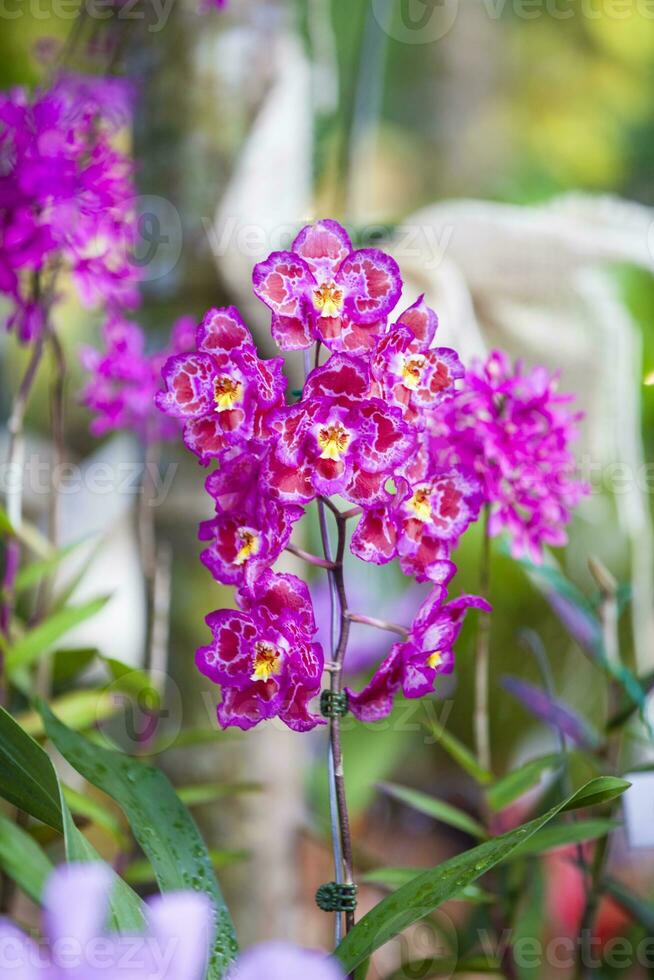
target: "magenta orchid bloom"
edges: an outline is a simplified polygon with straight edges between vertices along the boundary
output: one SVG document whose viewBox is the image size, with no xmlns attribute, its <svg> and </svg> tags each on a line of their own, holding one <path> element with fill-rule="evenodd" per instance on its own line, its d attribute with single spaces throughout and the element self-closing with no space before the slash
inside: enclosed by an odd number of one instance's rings
<svg viewBox="0 0 654 980">
<path fill-rule="evenodd" d="M 205 465 L 222 454 L 225 449 L 255 443 L 266 434 L 266 418 L 282 401 L 286 383 L 281 371 L 283 362 L 281 357 L 264 361 L 258 358 L 251 335 L 234 307 L 208 311 L 197 333 L 197 351 L 169 358 L 162 370 L 167 391 L 157 394 L 157 406 L 166 414 L 184 421 L 184 443 Z"/>
<path fill-rule="evenodd" d="M 396 261 L 381 251 L 371 248 L 355 250 L 345 229 L 334 220 L 321 220 L 302 229 L 294 241 L 290 251 L 274 252 L 264 261 L 256 265 L 253 272 L 254 293 L 272 310 L 272 333 L 281 350 L 289 350 L 310 347 L 317 339 L 334 351 L 367 352 L 385 327 L 387 317 L 400 297 L 402 282 Z"/>
<path fill-rule="evenodd" d="M 277 445 L 266 462 L 267 474 L 272 489 L 284 500 L 306 502 L 317 495 L 340 494 L 355 504 L 369 506 L 390 499 L 384 484 L 407 459 L 414 446 L 414 433 L 397 408 L 389 407 L 380 399 L 369 397 L 370 380 L 365 361 L 350 355 L 333 354 L 323 366 L 311 372 L 304 387 L 302 403 L 280 411 L 272 424 L 279 434 Z"/>
<path fill-rule="evenodd" d="M 371 357 L 371 373 L 375 383 L 375 390 L 382 399 L 401 408 L 406 419 L 421 427 L 425 424 L 424 415 L 447 395 L 453 393 L 455 382 L 463 376 L 465 372 L 456 352 L 449 348 L 431 348 L 437 326 L 437 316 L 424 302 L 421 296 L 416 303 L 401 315 L 390 331 L 379 339 Z"/>
<path fill-rule="evenodd" d="M 223 462 L 222 466 L 208 477 L 205 485 L 216 506 L 216 517 L 199 525 L 199 540 L 212 542 L 202 554 L 201 559 L 217 581 L 238 586 L 253 586 L 261 572 L 273 565 L 288 543 L 293 525 L 303 515 L 303 509 L 296 505 L 286 505 L 264 493 L 265 487 L 260 476 L 261 462 L 251 454 L 245 452 Z"/>
<path fill-rule="evenodd" d="M 394 644 L 389 655 L 382 663 L 367 686 L 359 694 L 348 689 L 350 707 L 354 716 L 363 721 L 375 721 L 385 717 L 391 712 L 396 693 L 401 689 L 406 698 L 419 698 L 432 693 L 437 676 L 451 673 L 454 666 L 454 646 L 460 632 L 467 609 L 474 608 L 490 612 L 492 607 L 481 597 L 465 595 L 444 604 L 446 589 L 437 585 L 421 606 L 406 641 Z"/>
<path fill-rule="evenodd" d="M 352 552 L 364 561 L 384 564 L 399 556 L 402 572 L 421 582 L 429 580 L 441 584 L 451 568 L 449 554 L 469 525 L 477 519 L 483 498 L 479 481 L 459 468 L 443 472 L 434 472 L 411 484 L 405 479 L 397 480 L 397 493 L 389 505 L 365 510 L 353 536 L 351 546 Z"/>
<path fill-rule="evenodd" d="M 569 446 L 577 434 L 577 424 L 582 415 L 569 410 L 570 396 L 557 393 L 558 376 L 539 366 L 526 371 L 521 362 L 512 365 L 507 355 L 496 351 L 482 364 L 467 372 L 464 387 L 453 400 L 446 402 L 434 419 L 434 428 L 441 436 L 441 458 L 474 470 L 483 484 L 485 498 L 492 507 L 489 531 L 493 536 L 508 531 L 514 557 L 528 556 L 535 561 L 541 561 L 543 545 L 560 546 L 567 542 L 565 526 L 571 519 L 571 511 L 588 491 L 587 485 L 575 478 L 575 462 Z"/>
<path fill-rule="evenodd" d="M 170 893 L 148 900 L 145 913 L 147 931 L 141 937 L 108 933 L 105 929 L 111 891 L 117 878 L 108 866 L 98 863 L 64 865 L 53 872 L 46 885 L 44 899 L 44 926 L 45 942 L 38 944 L 6 920 L 0 919 L 0 946 L 2 950 L 3 976 L 17 980 L 153 980 L 204 980 L 213 928 L 211 907 L 207 897 L 193 892 Z"/>
<path fill-rule="evenodd" d="M 224 609 L 210 614 L 206 620 L 213 633 L 213 643 L 198 650 L 196 661 L 200 671 L 222 687 L 222 702 L 218 708 L 218 717 L 222 727 L 237 726 L 246 731 L 262 720 L 278 717 L 294 731 L 308 731 L 324 721 L 309 710 L 309 701 L 319 692 L 324 660 L 322 649 L 313 639 L 316 628 L 308 587 L 294 575 L 276 574 L 267 569 L 258 579 L 255 591 L 240 590 L 238 597 L 242 611 Z"/>
</svg>

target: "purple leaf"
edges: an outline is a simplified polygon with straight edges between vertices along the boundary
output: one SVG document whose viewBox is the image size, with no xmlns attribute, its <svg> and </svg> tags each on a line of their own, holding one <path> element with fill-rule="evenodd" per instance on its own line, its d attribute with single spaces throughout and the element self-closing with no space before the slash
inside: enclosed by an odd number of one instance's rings
<svg viewBox="0 0 654 980">
<path fill-rule="evenodd" d="M 590 724 L 565 703 L 552 697 L 541 688 L 514 677 L 506 676 L 502 678 L 501 683 L 505 690 L 518 700 L 530 713 L 546 724 L 562 733 L 577 745 L 592 748 L 596 747 L 600 740 L 599 735 Z"/>
</svg>

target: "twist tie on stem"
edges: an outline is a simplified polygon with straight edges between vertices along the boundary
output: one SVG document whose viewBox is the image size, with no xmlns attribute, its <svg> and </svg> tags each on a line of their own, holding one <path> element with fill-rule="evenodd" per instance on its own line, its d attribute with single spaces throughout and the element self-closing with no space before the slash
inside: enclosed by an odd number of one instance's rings
<svg viewBox="0 0 654 980">
<path fill-rule="evenodd" d="M 316 892 L 315 900 L 318 907 L 325 912 L 352 912 L 356 909 L 357 901 L 357 886 L 353 883 L 338 883 L 333 881 L 321 885 Z"/>
<path fill-rule="evenodd" d="M 347 692 L 334 692 L 328 689 L 321 691 L 320 700 L 320 711 L 323 716 L 327 718 L 334 718 L 346 715 L 349 709 L 349 701 Z"/>
</svg>

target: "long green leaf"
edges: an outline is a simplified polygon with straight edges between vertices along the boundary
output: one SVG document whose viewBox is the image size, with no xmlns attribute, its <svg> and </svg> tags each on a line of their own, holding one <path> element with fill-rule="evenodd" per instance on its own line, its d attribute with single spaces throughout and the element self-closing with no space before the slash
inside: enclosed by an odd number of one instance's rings
<svg viewBox="0 0 654 980">
<path fill-rule="evenodd" d="M 422 792 L 395 784 L 386 782 L 377 784 L 384 792 L 414 809 L 424 814 L 480 839 L 486 839 L 487 835 L 485 829 L 475 820 L 463 811 L 449 804 Z"/>
<path fill-rule="evenodd" d="M 500 837 L 490 840 L 423 873 L 394 893 L 386 897 L 357 923 L 338 946 L 335 954 L 342 964 L 346 973 L 350 973 L 377 949 L 407 927 L 424 917 L 485 873 L 509 857 L 515 847 L 535 834 L 560 812 L 615 798 L 630 785 L 624 781 L 599 779 L 588 783 L 573 795 L 534 820 Z"/>
<path fill-rule="evenodd" d="M 134 886 L 146 886 L 156 882 L 156 875 L 149 861 L 142 859 L 137 859 L 129 864 L 124 872 L 125 880 Z M 250 852 L 243 850 L 227 850 L 209 849 L 209 854 L 213 868 L 217 870 L 247 860 L 250 856 Z"/>
<path fill-rule="evenodd" d="M 365 883 L 381 885 L 391 890 L 399 888 L 413 880 L 423 869 L 412 867 L 404 868 L 397 867 L 393 868 L 380 868 L 363 874 L 360 880 Z M 462 900 L 476 904 L 484 904 L 494 902 L 495 897 L 474 883 L 467 886 L 459 893 L 452 897 L 456 900 Z"/>
<path fill-rule="evenodd" d="M 654 935 L 654 902 L 635 894 L 621 882 L 611 877 L 604 877 L 603 882 L 603 888 L 608 893 L 642 925 L 646 928 L 650 935 Z"/>
<path fill-rule="evenodd" d="M 502 809 L 519 797 L 538 782 L 545 770 L 562 766 L 562 760 L 560 754 L 548 754 L 528 761 L 517 769 L 507 774 L 488 789 L 487 796 L 488 803 L 493 810 L 498 811 Z"/>
<path fill-rule="evenodd" d="M 126 814 L 135 838 L 152 864 L 159 885 L 164 891 L 191 889 L 203 891 L 211 900 L 215 911 L 216 935 L 208 976 L 212 978 L 221 978 L 237 953 L 234 928 L 213 870 L 209 854 L 195 822 L 175 793 L 168 779 L 162 772 L 120 753 L 101 748 L 65 727 L 42 701 L 39 706 L 48 735 L 67 761 L 90 782 L 116 800 Z"/>
<path fill-rule="evenodd" d="M 44 885 L 53 868 L 47 855 L 29 833 L 0 813 L 0 867 L 34 902 L 40 902 Z"/>
<path fill-rule="evenodd" d="M 444 726 L 435 725 L 430 727 L 439 745 L 480 785 L 487 785 L 493 781 L 493 774 L 482 767 L 468 747 L 447 730 Z"/>
<path fill-rule="evenodd" d="M 83 539 L 58 550 L 46 558 L 40 559 L 30 563 L 23 567 L 16 576 L 15 587 L 17 592 L 38 585 L 42 578 L 52 574 L 63 560 L 78 548 L 87 539 Z"/>
<path fill-rule="evenodd" d="M 125 933 L 142 932 L 144 923 L 142 902 L 127 883 L 115 874 L 113 887 L 109 900 L 110 924 L 113 930 Z M 99 854 L 75 824 L 62 792 L 60 799 L 67 861 L 72 862 L 92 862 L 101 861 Z"/>
<path fill-rule="evenodd" d="M 598 818 L 591 820 L 587 820 L 547 827 L 537 833 L 527 841 L 516 848 L 511 855 L 511 860 L 533 855 L 539 855 L 558 848 L 599 838 L 614 830 L 620 824 L 616 821 Z"/>
<path fill-rule="evenodd" d="M 14 535 L 14 530 L 5 508 L 0 505 L 0 536 L 5 536 Z"/>
<path fill-rule="evenodd" d="M 78 606 L 66 606 L 26 633 L 9 649 L 6 660 L 7 671 L 11 672 L 18 668 L 30 665 L 49 652 L 59 639 L 76 626 L 95 615 L 106 605 L 109 596 L 97 598 Z"/>
<path fill-rule="evenodd" d="M 57 779 L 49 758 L 43 750 L 4 709 L 0 709 L 0 796 L 17 807 L 59 831 L 62 827 Z"/>
<path fill-rule="evenodd" d="M 2 796 L 31 815 L 64 834 L 68 861 L 100 860 L 99 856 L 74 823 L 69 810 L 62 796 L 57 776 L 49 756 L 31 737 L 24 732 L 4 709 L 0 709 L 0 792 Z M 112 919 L 115 927 L 121 931 L 132 932 L 142 924 L 141 903 L 135 893 L 116 876 L 116 885 L 112 899 Z"/>
<path fill-rule="evenodd" d="M 242 783 L 213 783 L 197 784 L 180 787 L 176 787 L 177 794 L 182 802 L 188 807 L 211 803 L 228 796 L 262 791 L 262 783 L 244 782 Z"/>
<path fill-rule="evenodd" d="M 75 730 L 84 730 L 116 714 L 122 708 L 112 691 L 92 688 L 91 689 L 72 691 L 52 701 L 50 706 L 67 726 Z M 17 719 L 25 731 L 36 739 L 42 737 L 45 731 L 42 718 L 38 712 L 32 710 L 20 715 Z"/>
<path fill-rule="evenodd" d="M 89 795 L 81 793 L 66 785 L 62 785 L 63 796 L 72 814 L 85 818 L 111 835 L 123 850 L 127 850 L 129 842 L 124 830 L 116 816 L 105 808 L 95 799 Z"/>
</svg>

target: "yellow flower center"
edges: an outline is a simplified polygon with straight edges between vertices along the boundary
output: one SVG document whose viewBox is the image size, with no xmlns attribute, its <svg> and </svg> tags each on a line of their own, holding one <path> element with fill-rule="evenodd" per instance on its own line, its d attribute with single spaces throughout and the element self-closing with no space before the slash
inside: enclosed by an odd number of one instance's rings
<svg viewBox="0 0 654 980">
<path fill-rule="evenodd" d="M 244 564 L 249 558 L 258 553 L 260 546 L 260 535 L 252 529 L 247 527 L 240 527 L 237 532 L 237 540 L 240 544 L 240 548 L 235 557 L 233 563 L 238 566 Z"/>
<path fill-rule="evenodd" d="M 216 407 L 218 413 L 232 409 L 236 403 L 242 401 L 242 385 L 240 381 L 236 381 L 228 375 L 221 375 L 215 379 L 214 388 L 214 399 Z"/>
<path fill-rule="evenodd" d="M 402 382 L 405 387 L 411 390 L 415 390 L 421 382 L 422 370 L 425 363 L 425 357 L 422 355 L 415 355 L 406 358 L 402 367 Z"/>
<path fill-rule="evenodd" d="M 252 681 L 266 681 L 272 676 L 278 675 L 281 670 L 281 652 L 271 643 L 264 641 L 258 641 L 255 645 L 255 655 L 254 659 L 253 672 L 251 676 Z"/>
<path fill-rule="evenodd" d="M 337 286 L 334 282 L 329 283 L 324 283 L 316 288 L 313 292 L 313 303 L 315 310 L 319 312 L 321 316 L 330 317 L 338 316 L 343 306 L 344 299 L 343 290 Z"/>
<path fill-rule="evenodd" d="M 417 519 L 423 522 L 427 522 L 431 519 L 432 513 L 432 509 L 429 491 L 427 487 L 418 487 L 409 501 L 407 505 Z"/>
<path fill-rule="evenodd" d="M 442 653 L 438 650 L 431 653 L 427 658 L 426 662 L 428 667 L 432 668 L 436 668 L 442 663 L 443 657 Z"/>
<path fill-rule="evenodd" d="M 350 432 L 340 422 L 336 422 L 320 429 L 317 437 L 319 445 L 321 449 L 321 458 L 337 461 L 343 456 L 346 451 L 351 440 Z"/>
</svg>

